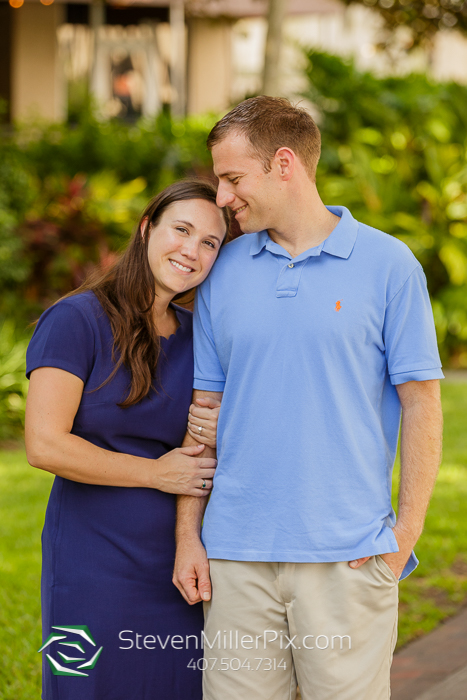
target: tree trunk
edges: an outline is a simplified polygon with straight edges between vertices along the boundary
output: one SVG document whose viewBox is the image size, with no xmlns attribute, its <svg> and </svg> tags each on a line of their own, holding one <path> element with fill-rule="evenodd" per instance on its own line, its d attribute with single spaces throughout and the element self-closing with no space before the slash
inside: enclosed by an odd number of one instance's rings
<svg viewBox="0 0 467 700">
<path fill-rule="evenodd" d="M 287 0 L 269 0 L 268 13 L 268 27 L 266 43 L 263 76 L 262 93 L 271 96 L 279 96 L 279 74 L 283 24 L 286 14 Z"/>
</svg>

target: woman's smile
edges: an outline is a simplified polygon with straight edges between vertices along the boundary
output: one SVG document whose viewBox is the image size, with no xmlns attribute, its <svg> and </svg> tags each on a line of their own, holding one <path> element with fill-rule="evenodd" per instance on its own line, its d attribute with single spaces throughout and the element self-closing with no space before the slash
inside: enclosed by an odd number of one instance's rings
<svg viewBox="0 0 467 700">
<path fill-rule="evenodd" d="M 188 267 L 179 262 L 176 261 L 172 259 L 169 259 L 169 261 L 173 267 L 174 267 L 184 273 L 189 273 L 194 272 L 194 268 Z"/>
</svg>

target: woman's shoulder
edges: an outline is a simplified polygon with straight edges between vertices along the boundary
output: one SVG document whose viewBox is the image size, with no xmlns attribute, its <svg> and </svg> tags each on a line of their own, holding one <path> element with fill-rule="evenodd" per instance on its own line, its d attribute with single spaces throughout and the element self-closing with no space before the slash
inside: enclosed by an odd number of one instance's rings
<svg viewBox="0 0 467 700">
<path fill-rule="evenodd" d="M 96 340 L 99 335 L 99 317 L 103 310 L 93 292 L 86 292 L 61 299 L 43 313 L 40 318 L 28 347 L 27 356 L 27 377 L 33 369 L 44 366 L 55 367 L 68 371 L 78 376 L 85 381 L 88 376 L 93 364 L 96 347 Z"/>
<path fill-rule="evenodd" d="M 69 338 L 69 344 L 75 343 L 82 348 L 83 345 L 92 346 L 96 337 L 100 335 L 110 327 L 108 319 L 102 306 L 94 293 L 90 291 L 62 298 L 43 312 L 38 321 L 30 345 L 33 346 L 40 341 L 49 343 L 53 342 L 63 344 Z"/>
<path fill-rule="evenodd" d="M 50 317 L 59 318 L 64 321 L 68 319 L 71 324 L 78 317 L 82 318 L 89 325 L 93 325 L 101 320 L 105 315 L 104 309 L 95 294 L 91 291 L 84 292 L 65 297 L 59 300 L 45 311 L 42 315 L 39 322 L 43 321 Z"/>
<path fill-rule="evenodd" d="M 87 314 L 91 313 L 93 314 L 99 314 L 104 310 L 96 295 L 93 291 L 85 291 L 65 297 L 59 300 L 54 306 L 58 306 L 62 305 L 77 309 Z"/>
</svg>

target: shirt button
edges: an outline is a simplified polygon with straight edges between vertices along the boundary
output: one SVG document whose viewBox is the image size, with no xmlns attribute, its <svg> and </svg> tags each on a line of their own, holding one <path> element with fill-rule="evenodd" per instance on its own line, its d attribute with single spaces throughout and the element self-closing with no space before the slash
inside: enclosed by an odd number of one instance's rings
<svg viewBox="0 0 467 700">
<path fill-rule="evenodd" d="M 295 264 L 292 263 L 288 264 L 289 269 L 290 268 L 292 268 L 295 266 L 293 265 Z"/>
</svg>

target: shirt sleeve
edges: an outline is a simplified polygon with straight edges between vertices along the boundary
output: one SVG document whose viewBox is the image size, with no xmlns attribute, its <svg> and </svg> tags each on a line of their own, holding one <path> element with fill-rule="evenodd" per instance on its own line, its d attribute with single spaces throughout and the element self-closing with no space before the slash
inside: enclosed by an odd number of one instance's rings
<svg viewBox="0 0 467 700">
<path fill-rule="evenodd" d="M 383 333 L 384 337 L 388 370 L 392 384 L 396 385 L 415 380 L 420 381 L 443 378 L 432 311 L 424 273 L 422 267 L 418 265 L 400 289 L 390 301 L 386 309 Z"/>
<path fill-rule="evenodd" d="M 92 326 L 83 309 L 64 300 L 49 308 L 40 318 L 28 347 L 26 358 L 26 375 L 29 380 L 32 371 L 40 367 L 52 367 L 64 370 L 78 376 L 85 384 L 90 374 L 94 363 L 94 334 Z"/>
<path fill-rule="evenodd" d="M 205 283 L 197 289 L 196 295 L 193 322 L 194 354 L 194 388 L 207 391 L 223 392 L 226 379 L 217 352 L 211 322 L 210 299 L 210 286 Z"/>
</svg>

